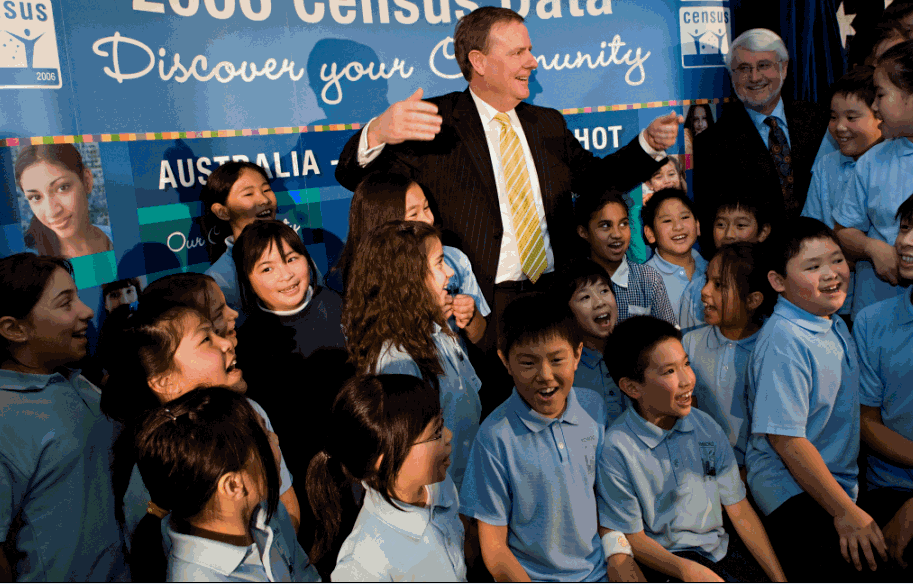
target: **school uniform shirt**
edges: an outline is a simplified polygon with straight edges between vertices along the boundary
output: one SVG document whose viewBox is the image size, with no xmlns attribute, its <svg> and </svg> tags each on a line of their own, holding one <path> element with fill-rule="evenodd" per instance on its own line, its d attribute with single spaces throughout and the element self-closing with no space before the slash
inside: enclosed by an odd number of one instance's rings
<svg viewBox="0 0 913 584">
<path fill-rule="evenodd" d="M 100 391 L 75 370 L 63 370 L 49 375 L 29 374 L 0 369 L 0 522 L 0 529 L 18 557 L 8 556 L 16 581 L 122 581 L 130 578 L 125 559 L 122 534 L 115 515 L 115 502 L 111 473 L 112 449 L 118 427 L 100 411 Z"/>
<path fill-rule="evenodd" d="M 835 316 L 829 319 L 813 315 L 780 296 L 772 315 L 759 332 L 749 363 L 749 392 L 747 401 L 752 422 L 746 455 L 747 476 L 750 489 L 762 512 L 767 516 L 790 498 L 804 492 L 768 441 L 766 434 L 807 438 L 818 451 L 833 476 L 853 501 L 858 494 L 857 465 L 860 436 L 859 384 L 860 366 L 856 346 L 842 319 Z"/>
<path fill-rule="evenodd" d="M 243 313 L 242 307 L 240 287 L 232 251 L 234 246 L 235 240 L 234 236 L 227 236 L 224 241 L 226 246 L 226 250 L 204 273 L 210 276 L 214 279 L 225 296 L 226 302 L 229 306 L 240 313 Z"/>
<path fill-rule="evenodd" d="M 250 532 L 254 542 L 247 546 L 240 546 L 179 532 L 171 524 L 169 515 L 162 522 L 167 524 L 167 535 L 171 542 L 166 581 L 177 582 L 317 582 L 321 580 L 315 568 L 298 542 L 287 513 L 275 513 L 267 524 L 265 507 L 262 503 L 251 516 Z"/>
<path fill-rule="evenodd" d="M 693 279 L 706 273 L 708 263 L 696 250 L 692 249 L 691 254 L 695 262 L 695 270 L 690 280 L 687 275 L 685 269 L 664 259 L 658 251 L 644 264 L 655 269 L 662 279 L 669 302 L 672 308 L 676 325 L 679 321 L 679 314 L 681 300 L 684 292 Z"/>
<path fill-rule="evenodd" d="M 710 415 L 727 435 L 739 467 L 744 465 L 750 423 L 747 404 L 747 377 L 748 361 L 752 353 L 758 336 L 758 332 L 744 339 L 736 341 L 726 338 L 717 326 L 708 326 L 686 333 L 682 342 L 696 377 L 695 395 L 700 409 Z"/>
<path fill-rule="evenodd" d="M 509 526 L 507 545 L 532 581 L 598 581 L 606 579 L 606 564 L 602 546 L 597 530 L 595 482 L 597 457 L 603 446 L 605 433 L 605 410 L 602 399 L 593 391 L 577 387 L 570 389 L 565 410 L 558 418 L 547 418 L 532 410 L 514 389 L 510 397 L 487 417 L 475 441 L 460 496 L 462 514 L 494 526 Z"/>
<path fill-rule="evenodd" d="M 728 438 L 720 426 L 707 414 L 693 407 L 687 416 L 678 419 L 672 429 L 664 430 L 646 421 L 632 406 L 609 428 L 600 460 L 597 487 L 599 494 L 599 523 L 604 527 L 630 534 L 642 531 L 670 552 L 695 552 L 718 563 L 727 555 L 729 538 L 723 526 L 722 507 L 737 504 L 747 496 Z"/>
<path fill-rule="evenodd" d="M 151 499 L 151 495 L 145 486 L 138 466 L 134 464 L 124 497 L 123 506 L 125 537 L 128 552 L 132 549 L 132 539 L 137 527 L 147 512 L 148 503 Z M 293 478 L 288 468 L 280 445 L 280 496 L 292 487 Z M 260 405 L 248 397 L 248 402 L 264 422 L 265 429 L 269 432 L 275 432 L 269 417 Z"/>
<path fill-rule="evenodd" d="M 612 286 L 619 312 L 618 322 L 622 322 L 631 316 L 642 315 L 651 315 L 666 321 L 672 324 L 676 324 L 676 319 L 667 295 L 663 281 L 655 269 L 647 265 L 631 263 L 624 256 L 620 265 L 611 277 Z"/>
<path fill-rule="evenodd" d="M 815 163 L 812 168 L 812 178 L 806 201 L 801 216 L 814 218 L 824 223 L 833 229 L 835 224 L 834 219 L 834 210 L 840 206 L 848 191 L 855 188 L 855 171 L 856 161 L 851 157 L 843 155 L 839 150 L 816 159 Z M 850 314 L 852 311 L 855 282 L 855 272 L 851 272 L 846 301 L 837 314 Z"/>
<path fill-rule="evenodd" d="M 857 344 L 862 365 L 860 375 L 860 404 L 879 409 L 885 426 L 909 440 L 913 440 L 913 394 L 910 390 L 910 374 L 913 370 L 913 307 L 910 288 L 906 289 L 904 295 L 877 303 L 862 310 L 854 323 L 853 334 Z M 872 453 L 868 458 L 866 480 L 869 490 L 886 487 L 896 489 L 913 490 L 913 469 L 896 465 Z"/>
<path fill-rule="evenodd" d="M 913 191 L 913 144 L 908 138 L 899 138 L 876 145 L 860 157 L 856 163 L 853 179 L 847 187 L 846 193 L 833 213 L 833 220 L 843 226 L 859 229 L 869 237 L 893 245 L 899 229 L 899 221 L 894 217 L 898 208 Z M 852 312 L 854 320 L 861 309 L 872 304 L 902 294 L 903 288 L 889 285 L 878 278 L 871 263 L 867 261 L 861 261 L 856 263 L 856 283 Z"/>
<path fill-rule="evenodd" d="M 479 429 L 482 408 L 479 393 L 481 382 L 457 338 L 445 332 L 436 323 L 433 338 L 444 373 L 439 378 L 444 424 L 453 434 L 450 473 L 458 489 L 460 488 L 473 442 Z M 418 366 L 408 353 L 389 341 L 385 341 L 374 369 L 377 374 L 404 374 L 421 378 L 421 372 Z"/>
<path fill-rule="evenodd" d="M 336 566 L 331 575 L 331 581 L 362 581 L 367 582 L 390 581 L 466 582 L 466 568 L 464 554 L 464 531 L 459 515 L 459 499 L 455 485 L 448 474 L 443 482 L 424 486 L 428 497 L 425 508 L 396 501 L 397 509 L 385 500 L 381 494 L 365 485 L 365 498 L 354 527 L 344 542 L 339 553 Z"/>
<path fill-rule="evenodd" d="M 611 424 L 625 409 L 628 405 L 628 399 L 615 383 L 608 370 L 603 355 L 599 352 L 584 346 L 582 351 L 580 363 L 574 376 L 574 387 L 589 389 L 596 392 L 603 400 L 606 409 L 607 425 Z"/>
<path fill-rule="evenodd" d="M 701 292 L 707 281 L 705 266 L 705 272 L 699 275 L 695 273 L 695 275 L 685 288 L 682 294 L 678 311 L 678 323 L 683 334 L 707 325 L 704 317 L 703 302 L 701 298 Z"/>
</svg>

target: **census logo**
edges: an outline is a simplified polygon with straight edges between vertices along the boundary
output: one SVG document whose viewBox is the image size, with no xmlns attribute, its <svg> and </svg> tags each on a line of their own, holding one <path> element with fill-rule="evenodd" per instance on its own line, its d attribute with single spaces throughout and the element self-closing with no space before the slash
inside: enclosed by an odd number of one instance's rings
<svg viewBox="0 0 913 584">
<path fill-rule="evenodd" d="M 13 88 L 60 88 L 62 84 L 56 32 L 50 0 L 5 0 L 0 5 L 0 89 Z"/>
<path fill-rule="evenodd" d="M 725 67 L 725 58 L 729 51 L 731 35 L 731 21 L 728 3 L 686 5 L 680 8 L 680 26 L 683 68 L 714 67 Z"/>
</svg>

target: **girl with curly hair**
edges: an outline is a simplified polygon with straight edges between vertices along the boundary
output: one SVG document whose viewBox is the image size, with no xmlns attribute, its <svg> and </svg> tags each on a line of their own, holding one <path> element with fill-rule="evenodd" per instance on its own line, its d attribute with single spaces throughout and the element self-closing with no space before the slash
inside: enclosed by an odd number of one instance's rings
<svg viewBox="0 0 913 584">
<path fill-rule="evenodd" d="M 453 449 L 450 473 L 458 488 L 461 484 L 471 446 L 479 427 L 482 408 L 478 393 L 481 383 L 454 333 L 446 324 L 452 309 L 446 284 L 454 272 L 445 261 L 439 232 L 435 227 L 421 222 L 391 221 L 372 231 L 360 244 L 350 268 L 342 319 L 351 361 L 359 374 L 405 374 L 421 378 L 439 388 L 445 425 L 453 431 Z"/>
</svg>

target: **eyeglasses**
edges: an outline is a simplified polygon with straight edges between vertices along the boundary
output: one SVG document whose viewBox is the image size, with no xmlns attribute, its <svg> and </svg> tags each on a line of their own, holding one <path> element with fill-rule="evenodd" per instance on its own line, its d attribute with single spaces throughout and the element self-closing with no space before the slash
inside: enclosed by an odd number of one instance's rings
<svg viewBox="0 0 913 584">
<path fill-rule="evenodd" d="M 747 64 L 743 64 L 736 68 L 732 69 L 732 73 L 737 75 L 742 78 L 748 78 L 754 74 L 752 73 L 756 70 L 763 75 L 770 73 L 773 69 L 779 65 L 780 61 L 776 62 L 766 61 L 760 61 L 756 67 Z"/>
</svg>

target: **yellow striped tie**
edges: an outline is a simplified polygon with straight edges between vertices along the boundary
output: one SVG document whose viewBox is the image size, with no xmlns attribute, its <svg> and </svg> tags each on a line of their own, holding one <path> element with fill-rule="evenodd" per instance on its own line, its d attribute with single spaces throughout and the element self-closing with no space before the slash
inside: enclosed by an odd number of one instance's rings
<svg viewBox="0 0 913 584">
<path fill-rule="evenodd" d="M 546 249 L 539 223 L 538 213 L 535 206 L 525 158 L 519 139 L 511 126 L 510 120 L 507 114 L 499 113 L 493 118 L 501 124 L 500 145 L 501 160 L 511 213 L 512 222 L 517 241 L 523 271 L 531 282 L 535 283 L 547 267 Z"/>
</svg>

